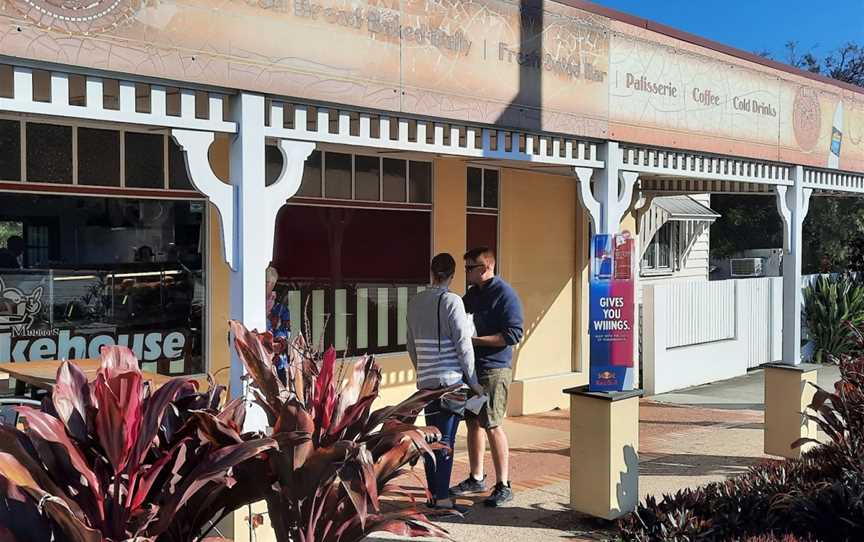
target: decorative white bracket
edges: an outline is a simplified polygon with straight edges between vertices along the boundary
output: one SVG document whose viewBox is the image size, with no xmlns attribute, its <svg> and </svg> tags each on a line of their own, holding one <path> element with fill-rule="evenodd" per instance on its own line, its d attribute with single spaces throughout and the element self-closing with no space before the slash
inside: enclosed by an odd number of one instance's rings
<svg viewBox="0 0 864 542">
<path fill-rule="evenodd" d="M 236 192 L 244 187 L 222 182 L 213 172 L 208 157 L 208 151 L 214 140 L 214 133 L 176 129 L 171 134 L 183 151 L 186 158 L 186 165 L 189 178 L 195 188 L 204 194 L 216 208 L 220 217 L 224 259 L 232 271 L 239 271 L 235 239 L 239 230 L 250 231 L 236 223 Z M 264 189 L 268 207 L 265 219 L 267 224 L 275 224 L 276 215 L 287 200 L 295 195 L 300 186 L 305 160 L 315 148 L 315 143 L 280 140 L 279 146 L 283 159 L 283 166 L 280 174 L 275 183 Z M 272 247 L 275 230 L 272 226 L 262 230 L 265 246 Z"/>
<path fill-rule="evenodd" d="M 803 223 L 809 210 L 809 205 L 813 190 L 809 188 L 802 188 L 795 186 L 791 187 L 781 186 L 777 185 L 775 189 L 777 196 L 777 209 L 783 221 L 783 225 L 784 233 L 783 237 L 784 243 L 784 254 L 790 254 L 792 250 L 793 238 L 793 230 L 803 230 Z"/>
<path fill-rule="evenodd" d="M 642 224 L 642 218 L 651 207 L 655 196 L 654 194 L 645 194 L 644 192 L 640 192 L 636 195 L 634 195 L 634 202 L 632 208 L 636 215 L 636 225 L 637 233 L 641 234 Z"/>
<path fill-rule="evenodd" d="M 594 172 L 593 168 L 574 167 L 573 169 L 579 181 L 579 195 L 582 205 L 586 208 L 593 223 L 596 233 L 616 233 L 619 229 L 621 220 L 632 205 L 634 187 L 639 177 L 639 173 L 632 171 L 621 171 L 619 167 L 621 163 L 621 153 L 616 142 L 608 142 L 606 146 L 605 166 L 600 172 L 600 178 L 596 181 L 595 191 L 591 186 L 591 178 Z"/>
<path fill-rule="evenodd" d="M 223 243 L 223 257 L 230 268 L 236 272 L 237 266 L 234 241 L 235 229 L 235 222 L 236 187 L 223 182 L 213 173 L 208 156 L 209 149 L 214 140 L 214 133 L 179 129 L 174 129 L 171 134 L 184 153 L 188 177 L 195 188 L 206 196 L 215 207 L 219 213 Z"/>
</svg>

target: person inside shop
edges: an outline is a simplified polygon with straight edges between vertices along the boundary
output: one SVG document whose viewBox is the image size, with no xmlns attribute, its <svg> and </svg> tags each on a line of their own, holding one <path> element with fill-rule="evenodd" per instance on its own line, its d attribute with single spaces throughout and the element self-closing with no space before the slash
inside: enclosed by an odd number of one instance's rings
<svg viewBox="0 0 864 542">
<path fill-rule="evenodd" d="M 497 478 L 497 482 L 491 494 L 484 502 L 488 506 L 496 507 L 512 500 L 513 495 L 509 478 L 509 444 L 502 423 L 506 413 L 509 387 L 512 381 L 512 367 L 513 347 L 520 342 L 523 336 L 523 312 L 521 302 L 514 289 L 506 282 L 495 274 L 495 255 L 493 250 L 487 247 L 479 247 L 468 251 L 464 256 L 467 283 L 471 286 L 463 298 L 466 312 L 472 315 L 476 333 L 472 340 L 477 368 L 478 379 L 488 399 L 486 404 L 477 416 L 466 410 L 466 417 L 470 472 L 468 478 L 450 490 L 452 495 L 462 495 L 486 491 L 483 459 L 486 437 L 490 440 L 492 458 Z"/>
<path fill-rule="evenodd" d="M 7 240 L 6 247 L 0 250 L 0 269 L 23 269 L 23 256 L 25 249 L 25 243 L 22 237 L 16 235 L 12 235 Z"/>
<path fill-rule="evenodd" d="M 288 358 L 286 350 L 291 330 L 290 312 L 287 306 L 278 300 L 275 287 L 279 279 L 279 274 L 277 269 L 271 265 L 266 270 L 266 290 L 267 300 L 266 304 L 267 314 L 266 328 L 273 336 L 277 345 L 277 351 L 274 361 L 279 379 L 287 386 L 287 370 Z"/>
<path fill-rule="evenodd" d="M 152 262 L 154 258 L 154 254 L 153 250 L 150 246 L 146 245 L 142 245 L 136 250 L 134 258 L 136 262 Z"/>
<path fill-rule="evenodd" d="M 477 394 L 483 395 L 475 374 L 474 355 L 471 339 L 473 329 L 467 316 L 461 298 L 448 290 L 455 274 L 455 260 L 450 254 L 440 253 L 432 259 L 430 268 L 431 287 L 417 294 L 410 302 L 407 309 L 407 350 L 416 372 L 418 389 L 438 389 L 460 384 L 467 386 Z M 435 462 L 424 461 L 428 485 L 431 495 L 429 507 L 463 513 L 468 509 L 454 503 L 449 493 L 456 433 L 461 413 L 452 407 L 454 403 L 440 399 L 431 402 L 425 409 L 426 425 L 437 427 L 442 435 L 442 441 L 449 448 L 435 451 Z"/>
</svg>

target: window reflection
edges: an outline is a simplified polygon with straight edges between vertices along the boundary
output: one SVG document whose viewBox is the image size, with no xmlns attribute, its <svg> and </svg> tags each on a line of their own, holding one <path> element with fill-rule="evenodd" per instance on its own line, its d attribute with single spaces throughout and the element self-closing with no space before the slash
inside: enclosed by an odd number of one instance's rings
<svg viewBox="0 0 864 542">
<path fill-rule="evenodd" d="M 10 232 L 0 244 L 0 362 L 98 357 L 100 347 L 105 344 L 121 344 L 133 348 L 144 369 L 167 374 L 191 374 L 205 371 L 203 340 L 205 285 L 203 212 L 206 206 L 200 201 L 143 200 L 6 194 L 0 200 L 0 225 Z"/>
</svg>

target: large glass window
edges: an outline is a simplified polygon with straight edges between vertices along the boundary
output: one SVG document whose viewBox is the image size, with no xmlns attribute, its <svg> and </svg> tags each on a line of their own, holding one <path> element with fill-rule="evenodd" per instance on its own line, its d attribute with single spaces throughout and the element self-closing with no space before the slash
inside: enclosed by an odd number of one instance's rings
<svg viewBox="0 0 864 542">
<path fill-rule="evenodd" d="M 145 370 L 169 374 L 192 374 L 206 371 L 204 340 L 205 258 L 204 206 L 199 201 L 143 200 L 114 198 L 28 195 L 5 193 L 0 199 L 0 316 L 0 363 L 58 359 L 95 358 L 103 344 L 123 344 L 133 349 Z"/>
<path fill-rule="evenodd" d="M 277 218 L 274 263 L 280 274 L 276 297 L 290 309 L 293 334 L 301 331 L 317 344 L 332 345 L 350 355 L 404 351 L 407 340 L 406 318 L 408 301 L 427 284 L 431 245 L 431 213 L 427 211 L 288 204 L 283 207 Z"/>
</svg>

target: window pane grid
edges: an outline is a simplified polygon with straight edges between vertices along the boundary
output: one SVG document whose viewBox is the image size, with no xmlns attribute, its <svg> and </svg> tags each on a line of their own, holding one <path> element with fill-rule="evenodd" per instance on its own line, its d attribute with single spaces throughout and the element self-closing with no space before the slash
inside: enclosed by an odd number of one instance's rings
<svg viewBox="0 0 864 542">
<path fill-rule="evenodd" d="M 314 151 L 306 161 L 300 190 L 296 194 L 301 197 L 364 202 L 404 204 L 432 204 L 432 163 L 427 161 L 390 158 L 358 154 L 341 153 L 333 151 Z"/>
</svg>

